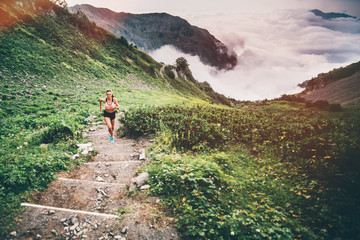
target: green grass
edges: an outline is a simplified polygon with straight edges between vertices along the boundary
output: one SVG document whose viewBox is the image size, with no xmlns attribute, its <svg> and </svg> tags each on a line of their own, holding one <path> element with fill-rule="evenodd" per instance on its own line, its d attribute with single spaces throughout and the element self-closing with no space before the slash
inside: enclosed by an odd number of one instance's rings
<svg viewBox="0 0 360 240">
<path fill-rule="evenodd" d="M 359 196 L 357 189 L 360 185 L 359 178 L 359 109 L 347 109 L 341 113 L 334 113 L 321 111 L 317 114 L 303 104 L 270 101 L 266 104 L 254 103 L 243 107 L 247 109 L 257 109 L 257 112 L 201 105 L 162 106 L 154 107 L 148 105 L 130 108 L 121 120 L 126 134 L 135 137 L 157 133 L 156 144 L 151 150 L 153 163 L 147 168 L 150 174 L 153 193 L 162 196 L 166 204 L 178 218 L 178 227 L 186 239 L 311 239 L 330 239 L 337 238 L 356 239 L 359 222 L 357 216 L 360 210 L 356 203 Z"/>
</svg>

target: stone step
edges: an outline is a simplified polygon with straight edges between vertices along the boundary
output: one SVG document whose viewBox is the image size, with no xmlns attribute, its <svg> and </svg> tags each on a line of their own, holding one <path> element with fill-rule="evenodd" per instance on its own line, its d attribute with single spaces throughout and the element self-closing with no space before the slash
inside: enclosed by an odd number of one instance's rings
<svg viewBox="0 0 360 240">
<path fill-rule="evenodd" d="M 40 193 L 34 194 L 30 200 L 30 202 L 35 204 L 60 208 L 64 208 L 78 210 L 101 213 L 114 214 L 125 204 L 124 200 L 126 196 L 126 189 L 124 184 L 107 183 L 83 180 L 61 178 L 52 182 L 46 190 Z"/>
<path fill-rule="evenodd" d="M 123 154 L 129 154 L 136 153 L 140 152 L 132 146 L 121 145 L 116 143 L 116 139 L 115 138 L 115 143 L 100 144 L 96 145 L 97 146 L 93 148 L 95 149 L 101 153 L 102 152 L 106 152 L 103 154 L 112 154 L 116 153 Z"/>
<path fill-rule="evenodd" d="M 79 210 L 70 209 L 62 208 L 47 206 L 34 204 L 28 203 L 21 203 L 21 206 L 36 208 L 45 209 L 50 211 L 46 212 L 43 212 L 43 214 L 47 214 L 50 215 L 54 213 L 56 212 L 54 211 L 59 211 L 68 212 L 76 214 L 81 214 L 97 216 L 109 218 L 113 218 L 117 219 L 118 217 L 118 215 L 108 214 L 93 212 L 91 212 Z"/>
<path fill-rule="evenodd" d="M 63 208 L 57 208 L 49 206 L 31 204 L 27 203 L 20 204 L 26 208 L 18 222 L 22 222 L 17 230 L 18 234 L 16 239 L 98 239 L 102 237 L 104 239 L 124 239 L 124 236 L 121 232 L 122 227 L 117 215 L 113 214 L 106 214 Z"/>
<path fill-rule="evenodd" d="M 108 153 L 100 153 L 94 157 L 94 161 L 97 162 L 114 162 L 125 161 L 129 161 L 138 160 L 140 155 L 136 153 L 123 153 L 119 154 L 119 153 L 114 154 Z"/>
<path fill-rule="evenodd" d="M 108 183 L 127 184 L 127 186 L 130 182 L 130 180 L 134 175 L 138 168 L 142 166 L 144 162 L 138 161 L 122 161 L 118 162 L 90 162 L 83 165 L 75 169 L 71 172 L 65 172 L 58 175 L 63 178 L 82 180 L 84 180 Z"/>
</svg>

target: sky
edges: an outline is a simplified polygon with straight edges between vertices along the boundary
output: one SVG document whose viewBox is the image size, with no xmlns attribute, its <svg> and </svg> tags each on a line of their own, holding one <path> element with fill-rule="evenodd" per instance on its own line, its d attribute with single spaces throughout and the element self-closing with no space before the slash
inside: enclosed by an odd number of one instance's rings
<svg viewBox="0 0 360 240">
<path fill-rule="evenodd" d="M 317 76 L 320 73 L 329 71 L 335 68 L 342 67 L 360 60 L 360 19 L 351 19 L 345 18 L 330 20 L 324 20 L 310 12 L 311 9 L 318 9 L 324 12 L 338 12 L 360 17 L 360 0 L 229 0 L 186 0 L 180 1 L 162 0 L 66 0 L 69 6 L 77 4 L 90 4 L 96 7 L 105 7 L 117 12 L 141 13 L 164 12 L 186 19 L 190 24 L 206 29 L 213 35 L 238 55 L 238 65 L 231 71 L 219 71 L 212 67 L 202 64 L 197 56 L 191 56 L 183 53 L 171 46 L 166 46 L 149 53 L 155 60 L 169 64 L 175 64 L 175 60 L 179 57 L 185 57 L 195 78 L 199 81 L 208 81 L 215 90 L 227 96 L 240 100 L 259 100 L 279 97 L 283 94 L 297 93 L 303 90 L 296 85 Z"/>
</svg>

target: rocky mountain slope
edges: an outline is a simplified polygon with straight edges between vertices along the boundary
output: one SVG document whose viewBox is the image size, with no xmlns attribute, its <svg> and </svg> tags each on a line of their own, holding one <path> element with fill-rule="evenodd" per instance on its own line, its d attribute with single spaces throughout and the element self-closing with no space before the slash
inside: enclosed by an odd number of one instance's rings
<svg viewBox="0 0 360 240">
<path fill-rule="evenodd" d="M 327 73 L 318 74 L 318 76 L 310 80 L 306 81 L 298 86 L 303 87 L 306 89 L 302 93 L 304 98 L 308 100 L 314 101 L 319 100 L 326 100 L 331 103 L 339 103 L 342 105 L 349 105 L 360 104 L 360 62 L 358 62 L 343 68 L 335 69 Z"/>
<path fill-rule="evenodd" d="M 88 18 L 99 26 L 111 32 L 117 36 L 121 36 L 133 43 L 140 49 L 147 51 L 157 49 L 165 45 L 172 45 L 185 53 L 199 56 L 202 62 L 216 67 L 220 69 L 232 69 L 237 63 L 237 58 L 235 53 L 229 51 L 229 49 L 206 30 L 191 25 L 184 19 L 164 13 L 138 14 L 133 14 L 121 12 L 119 13 L 103 8 L 96 8 L 90 5 L 85 4 L 70 7 L 69 10 L 75 12 L 80 11 L 84 13 Z"/>
</svg>

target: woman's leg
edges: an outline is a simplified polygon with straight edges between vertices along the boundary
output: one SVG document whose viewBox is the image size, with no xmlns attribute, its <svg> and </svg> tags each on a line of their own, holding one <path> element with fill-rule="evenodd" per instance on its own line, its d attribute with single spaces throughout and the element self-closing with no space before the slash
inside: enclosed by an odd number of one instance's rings
<svg viewBox="0 0 360 240">
<path fill-rule="evenodd" d="M 108 128 L 109 133 L 111 136 L 112 138 L 113 136 L 113 132 L 112 119 L 111 121 L 109 117 L 104 117 L 106 123 Z"/>
<path fill-rule="evenodd" d="M 111 120 L 112 134 L 113 132 L 114 134 L 115 124 L 115 119 L 113 119 Z M 113 134 L 111 135 L 112 139 L 114 137 Z"/>
</svg>

